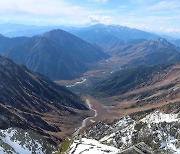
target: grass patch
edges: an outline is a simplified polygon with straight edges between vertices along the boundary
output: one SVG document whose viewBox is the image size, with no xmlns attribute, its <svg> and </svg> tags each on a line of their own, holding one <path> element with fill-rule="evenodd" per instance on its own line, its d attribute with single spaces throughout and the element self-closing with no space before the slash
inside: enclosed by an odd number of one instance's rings
<svg viewBox="0 0 180 154">
<path fill-rule="evenodd" d="M 59 152 L 54 153 L 56 154 L 62 154 L 66 152 L 69 148 L 71 144 L 71 140 L 69 139 L 67 139 L 61 143 L 59 148 Z"/>
</svg>

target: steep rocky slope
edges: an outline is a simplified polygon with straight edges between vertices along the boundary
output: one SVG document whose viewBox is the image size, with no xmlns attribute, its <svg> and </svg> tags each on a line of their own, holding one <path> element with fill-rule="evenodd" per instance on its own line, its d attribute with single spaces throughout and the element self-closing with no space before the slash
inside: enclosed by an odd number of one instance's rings
<svg viewBox="0 0 180 154">
<path fill-rule="evenodd" d="M 95 90 L 106 97 L 111 96 L 122 94 L 129 91 L 133 89 L 137 89 L 141 87 L 145 86 L 153 80 L 153 78 L 157 80 L 161 80 L 157 78 L 154 77 L 160 72 L 163 73 L 163 72 L 167 72 L 165 71 L 173 65 L 158 65 L 156 66 L 146 67 L 144 66 L 131 69 L 123 70 L 115 73 L 100 83 L 95 86 Z"/>
<path fill-rule="evenodd" d="M 69 130 L 70 132 L 79 124 L 75 121 L 78 119 L 82 119 L 84 114 L 80 113 L 82 112 L 86 113 L 87 108 L 80 99 L 80 98 L 65 88 L 57 85 L 48 79 L 40 75 L 34 73 L 30 71 L 26 68 L 18 65 L 11 61 L 1 56 L 0 57 L 0 112 L 1 112 L 0 119 L 0 128 L 5 129 L 11 127 L 18 127 L 26 129 L 31 129 L 37 132 L 45 135 L 52 139 L 51 136 L 55 136 L 60 139 L 62 135 L 63 137 Z M 74 122 L 74 127 L 71 126 Z M 69 121 L 66 120 L 70 117 Z M 69 128 L 67 130 L 64 128 Z"/>
<path fill-rule="evenodd" d="M 81 154 L 79 153 L 86 154 L 92 153 L 103 154 L 109 153 L 116 154 L 162 154 L 166 153 L 171 154 L 178 154 L 180 151 L 180 144 L 179 142 L 180 138 L 179 134 L 180 134 L 179 128 L 180 122 L 180 111 L 173 113 L 170 109 L 170 113 L 159 112 L 162 108 L 157 109 L 159 110 L 150 110 L 147 112 L 140 112 L 122 117 L 112 122 L 98 122 L 94 124 L 90 127 L 81 135 L 74 137 L 70 142 L 69 148 L 66 152 L 69 154 Z M 163 108 L 168 107 L 167 105 Z M 180 109 L 180 106 L 177 108 Z"/>
<path fill-rule="evenodd" d="M 141 115 L 137 120 L 133 119 L 133 116 L 127 116 L 120 119 L 115 122 L 110 124 L 101 122 L 96 124 L 87 131 L 84 135 L 89 138 L 89 137 L 97 140 L 105 144 L 112 145 L 120 149 L 121 151 L 130 147 L 138 143 L 142 142 L 146 143 L 149 147 L 151 147 L 154 153 L 179 153 L 180 151 L 180 146 L 179 142 L 180 138 L 179 133 L 179 128 L 180 122 L 179 113 L 169 114 L 162 113 L 158 111 L 157 111 L 150 113 Z"/>
<path fill-rule="evenodd" d="M 165 105 L 169 104 L 173 110 L 176 110 L 176 106 L 175 104 L 180 102 L 180 64 L 170 64 L 168 65 L 160 65 L 149 67 L 141 67 L 134 69 L 125 70 L 114 74 L 95 86 L 93 93 L 96 97 L 100 99 L 100 101 L 107 105 L 112 107 L 109 110 L 109 111 L 117 113 L 119 116 L 126 115 L 139 111 L 145 111 L 149 109 L 153 109 Z"/>
</svg>

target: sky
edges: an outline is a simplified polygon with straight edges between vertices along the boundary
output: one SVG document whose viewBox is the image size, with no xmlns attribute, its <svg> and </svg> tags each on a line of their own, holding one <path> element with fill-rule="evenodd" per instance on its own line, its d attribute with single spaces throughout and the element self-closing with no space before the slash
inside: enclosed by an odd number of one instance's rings
<svg viewBox="0 0 180 154">
<path fill-rule="evenodd" d="M 68 25 L 78 26 L 94 24 L 98 23 L 109 24 L 115 24 L 143 30 L 152 32 L 156 32 L 164 34 L 176 35 L 180 37 L 180 0 L 0 0 L 0 23 L 16 23 L 34 25 Z"/>
</svg>

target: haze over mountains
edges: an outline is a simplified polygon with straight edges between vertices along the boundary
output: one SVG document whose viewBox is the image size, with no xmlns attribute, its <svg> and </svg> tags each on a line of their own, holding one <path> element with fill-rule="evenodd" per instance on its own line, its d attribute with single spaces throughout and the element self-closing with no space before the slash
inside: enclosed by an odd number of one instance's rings
<svg viewBox="0 0 180 154">
<path fill-rule="evenodd" d="M 20 37 L 24 36 L 31 37 L 36 35 L 40 35 L 48 31 L 50 31 L 54 29 L 60 28 L 60 26 L 44 26 L 28 25 L 18 24 L 10 23 L 6 23 L 4 24 L 0 24 L 0 33 L 5 36 L 10 37 Z"/>
<path fill-rule="evenodd" d="M 89 27 L 81 28 L 76 28 L 69 30 L 76 35 L 80 37 L 79 38 L 69 33 L 62 30 L 54 30 L 47 32 L 43 34 L 32 37 L 19 37 L 11 38 L 5 37 L 1 35 L 0 38 L 1 47 L 0 48 L 0 53 L 5 56 L 11 59 L 20 64 L 26 65 L 29 69 L 42 74 L 54 80 L 65 79 L 73 79 L 79 77 L 85 72 L 93 67 L 94 63 L 107 58 L 110 57 L 99 48 L 101 48 L 105 51 L 113 55 L 121 57 L 124 64 L 129 66 L 144 65 L 152 65 L 169 62 L 174 62 L 179 61 L 179 48 L 173 45 L 167 41 L 163 39 L 155 39 L 157 35 L 138 30 L 120 26 L 115 26 L 98 24 Z M 84 41 L 80 39 L 80 38 L 86 40 Z"/>
<path fill-rule="evenodd" d="M 89 26 L 91 27 L 80 28 L 76 30 L 73 30 L 72 33 L 83 39 L 88 42 L 99 45 L 101 47 L 107 51 L 107 50 L 112 48 L 115 46 L 122 44 L 124 44 L 126 41 L 134 39 L 148 39 L 146 40 L 152 39 L 158 37 L 154 34 L 153 34 L 136 29 L 115 25 L 110 25 L 96 24 L 98 25 Z"/>
</svg>

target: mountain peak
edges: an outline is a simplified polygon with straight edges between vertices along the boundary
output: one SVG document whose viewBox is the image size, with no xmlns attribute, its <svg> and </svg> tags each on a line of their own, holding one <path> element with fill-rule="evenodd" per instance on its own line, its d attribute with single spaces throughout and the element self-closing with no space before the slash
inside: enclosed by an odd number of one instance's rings
<svg viewBox="0 0 180 154">
<path fill-rule="evenodd" d="M 165 39 L 163 38 L 156 38 L 145 42 L 146 45 L 148 43 L 150 45 L 154 45 L 164 47 L 162 46 L 167 47 L 174 47 L 172 48 L 176 47 Z"/>
<path fill-rule="evenodd" d="M 4 55 L 9 58 L 20 64 L 26 65 L 30 69 L 34 71 L 42 74 L 49 77 L 54 80 L 65 79 L 70 79 L 78 77 L 83 73 L 88 70 L 90 65 L 104 58 L 109 57 L 102 50 L 81 39 L 74 35 L 60 29 L 56 29 L 49 32 L 47 32 L 42 35 L 37 36 L 29 38 L 28 40 L 12 48 L 7 52 Z"/>
<path fill-rule="evenodd" d="M 121 28 L 132 29 L 124 26 L 113 24 L 109 25 L 111 24 L 103 24 L 99 23 L 94 25 L 91 27 L 96 28 Z"/>
<path fill-rule="evenodd" d="M 57 37 L 58 35 L 67 34 L 69 33 L 67 32 L 66 32 L 60 29 L 55 29 L 53 30 L 52 30 L 43 34 L 42 36 L 48 37 L 53 36 Z"/>
<path fill-rule="evenodd" d="M 167 42 L 169 43 L 166 39 L 162 38 L 154 38 L 156 39 L 152 39 L 151 41 L 159 43 L 166 43 L 164 42 L 168 43 Z"/>
</svg>

